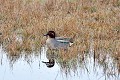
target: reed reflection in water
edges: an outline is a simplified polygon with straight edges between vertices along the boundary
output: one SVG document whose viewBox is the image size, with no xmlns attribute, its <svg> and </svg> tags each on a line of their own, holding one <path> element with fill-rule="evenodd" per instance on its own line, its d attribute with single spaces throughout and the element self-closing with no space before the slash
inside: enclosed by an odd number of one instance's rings
<svg viewBox="0 0 120 80">
<path fill-rule="evenodd" d="M 70 80 L 80 80 L 78 79 L 87 80 L 110 80 L 108 79 L 115 80 L 120 80 L 119 73 L 120 75 L 120 1 L 118 0 L 61 0 L 0 0 L 0 42 L 2 46 L 2 52 L 0 53 L 1 57 L 0 74 L 0 80 L 10 80 L 9 76 L 11 75 L 12 80 L 19 80 L 17 79 L 24 80 L 31 80 L 29 79 L 35 80 L 42 79 L 48 80 L 48 79 L 52 80 L 54 79 L 58 80 L 64 78 Z M 45 40 L 42 35 L 50 30 L 54 30 L 58 36 L 68 37 L 74 37 L 74 44 L 67 52 L 63 50 L 57 51 L 45 51 L 41 49 Z M 47 62 L 51 68 L 46 67 Z M 49 56 L 54 56 L 51 60 Z M 63 73 L 63 76 L 59 75 Z M 46 54 L 46 56 L 42 55 Z"/>
</svg>

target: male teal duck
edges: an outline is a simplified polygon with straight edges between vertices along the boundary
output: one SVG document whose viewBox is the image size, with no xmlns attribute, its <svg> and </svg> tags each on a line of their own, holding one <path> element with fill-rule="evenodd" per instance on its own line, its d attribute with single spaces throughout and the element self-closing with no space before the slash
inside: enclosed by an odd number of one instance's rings
<svg viewBox="0 0 120 80">
<path fill-rule="evenodd" d="M 66 49 L 72 45 L 73 44 L 73 40 L 74 39 L 70 38 L 56 37 L 56 35 L 54 31 L 49 31 L 48 33 L 43 36 L 46 36 L 47 37 L 46 44 L 49 49 Z"/>
</svg>

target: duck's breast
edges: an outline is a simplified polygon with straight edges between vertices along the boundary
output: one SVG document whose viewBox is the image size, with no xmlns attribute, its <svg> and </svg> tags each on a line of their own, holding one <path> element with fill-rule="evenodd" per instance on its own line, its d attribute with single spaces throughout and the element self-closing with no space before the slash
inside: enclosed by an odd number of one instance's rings
<svg viewBox="0 0 120 80">
<path fill-rule="evenodd" d="M 54 39 L 47 39 L 46 42 L 47 47 L 51 49 L 56 49 L 58 45 L 58 42 Z"/>
</svg>

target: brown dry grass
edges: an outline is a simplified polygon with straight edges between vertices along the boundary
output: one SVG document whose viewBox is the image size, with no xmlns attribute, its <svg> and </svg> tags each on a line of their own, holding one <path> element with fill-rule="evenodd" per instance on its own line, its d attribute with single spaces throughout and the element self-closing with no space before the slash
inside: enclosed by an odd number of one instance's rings
<svg viewBox="0 0 120 80">
<path fill-rule="evenodd" d="M 89 52 L 91 44 L 91 40 L 93 42 L 92 47 L 95 53 L 95 55 L 94 55 L 97 60 L 101 62 L 99 58 L 102 57 L 99 55 L 104 54 L 108 54 L 108 53 L 112 56 L 115 61 L 117 60 L 118 64 L 118 70 L 120 73 L 120 67 L 119 63 L 120 59 L 120 11 L 120 0 L 68 0 L 11 0 L 0 0 L 0 32 L 2 32 L 2 36 L 0 36 L 0 41 L 3 45 L 3 48 L 11 55 L 20 55 L 22 51 L 26 51 L 28 54 L 29 52 L 38 50 L 44 43 L 45 38 L 44 40 L 43 34 L 50 30 L 54 30 L 57 34 L 57 36 L 72 37 L 74 38 L 74 44 L 67 53 L 69 53 L 69 55 L 63 54 L 65 52 L 63 51 L 60 56 L 64 56 L 62 61 L 66 60 L 68 61 L 72 58 L 75 58 L 78 54 L 82 56 L 81 60 L 84 60 L 84 55 Z M 102 53 L 98 51 L 103 50 L 105 51 Z M 16 38 L 20 38 L 22 40 L 20 40 Z"/>
</svg>

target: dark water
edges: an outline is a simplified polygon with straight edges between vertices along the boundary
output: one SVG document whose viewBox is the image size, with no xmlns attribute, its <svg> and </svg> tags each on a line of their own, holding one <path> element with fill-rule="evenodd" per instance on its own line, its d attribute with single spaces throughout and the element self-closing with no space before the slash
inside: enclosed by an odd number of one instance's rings
<svg viewBox="0 0 120 80">
<path fill-rule="evenodd" d="M 0 63 L 1 61 L 0 69 L 0 80 L 120 80 L 120 77 L 116 71 L 115 75 L 108 75 L 107 72 L 107 68 L 105 71 L 105 68 L 100 66 L 96 63 L 95 65 L 94 63 L 94 59 L 92 55 L 87 56 L 84 62 L 80 63 L 76 63 L 74 66 L 76 67 L 67 67 L 74 64 L 67 61 L 71 64 L 68 65 L 64 63 L 66 62 L 58 61 L 58 59 L 57 58 L 53 58 L 55 63 L 54 62 L 54 66 L 48 68 L 44 62 L 43 64 L 43 60 L 45 62 L 49 62 L 49 59 L 48 61 L 50 55 L 48 55 L 45 48 L 42 48 L 42 50 L 38 52 L 37 57 L 35 54 L 34 56 L 34 51 L 32 56 L 31 54 L 28 59 L 26 58 L 25 60 L 25 56 L 18 59 L 18 60 L 10 62 L 10 60 L 8 58 L 7 53 L 5 53 L 5 50 L 4 52 L 1 45 L 0 52 Z M 111 65 L 113 63 L 111 58 L 108 59 L 108 64 Z M 93 53 L 92 49 L 90 52 L 89 50 L 89 54 L 91 54 Z M 78 62 L 79 62 L 79 58 L 75 61 Z M 112 66 L 108 66 L 111 67 L 112 69 Z M 115 67 L 117 66 L 113 66 Z M 115 69 L 117 68 L 113 68 Z"/>
</svg>

